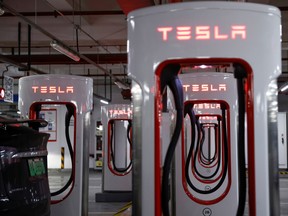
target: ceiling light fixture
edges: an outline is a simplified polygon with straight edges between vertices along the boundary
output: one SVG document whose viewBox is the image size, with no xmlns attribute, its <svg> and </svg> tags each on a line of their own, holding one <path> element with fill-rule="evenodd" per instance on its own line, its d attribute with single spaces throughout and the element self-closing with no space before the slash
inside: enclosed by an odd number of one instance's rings
<svg viewBox="0 0 288 216">
<path fill-rule="evenodd" d="M 105 100 L 102 100 L 101 98 L 100 102 L 104 104 L 109 104 L 109 102 Z"/>
<path fill-rule="evenodd" d="M 286 83 L 282 85 L 279 89 L 280 92 L 285 92 L 288 88 L 288 83 Z"/>
<path fill-rule="evenodd" d="M 121 89 L 131 89 L 129 87 L 125 85 L 121 82 L 119 81 L 115 81 L 114 83 Z"/>
<path fill-rule="evenodd" d="M 65 55 L 73 60 L 78 62 L 80 59 L 80 57 L 70 48 L 59 42 L 55 40 L 53 40 L 50 42 L 50 46 L 59 52 Z"/>
<path fill-rule="evenodd" d="M 5 10 L 4 9 L 0 7 L 0 16 L 2 16 L 5 12 Z"/>
</svg>

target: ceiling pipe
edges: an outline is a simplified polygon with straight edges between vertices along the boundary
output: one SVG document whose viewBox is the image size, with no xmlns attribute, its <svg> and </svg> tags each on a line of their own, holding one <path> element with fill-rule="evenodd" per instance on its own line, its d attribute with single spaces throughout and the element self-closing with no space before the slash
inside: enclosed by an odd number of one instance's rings
<svg viewBox="0 0 288 216">
<path fill-rule="evenodd" d="M 8 63 L 16 67 L 21 68 L 26 68 L 27 66 L 27 65 L 14 61 L 1 54 L 0 55 L 0 61 L 4 63 Z M 30 66 L 30 71 L 35 72 L 37 74 L 48 74 L 42 71 L 37 69 Z"/>
<path fill-rule="evenodd" d="M 112 97 L 111 99 L 109 98 L 107 98 L 103 96 L 99 95 L 95 93 L 93 93 L 93 96 L 100 100 L 104 100 L 110 103 L 112 101 Z M 94 86 L 95 86 L 95 85 L 94 84 Z"/>
<path fill-rule="evenodd" d="M 98 78 L 102 78 L 108 75 L 102 74 L 89 74 L 91 75 L 83 74 L 79 74 L 73 73 L 70 75 L 77 76 L 88 77 L 92 78 L 96 80 Z M 115 74 L 114 72 L 113 76 L 126 77 L 127 77 L 127 75 L 119 74 Z M 15 79 L 19 79 L 23 77 L 22 75 L 18 75 L 18 76 L 13 75 L 14 80 Z M 104 83 L 100 83 L 100 82 L 96 84 L 94 84 L 95 86 L 104 85 Z M 11 64 L 11 66 L 18 67 L 16 66 L 15 66 Z M 46 74 L 48 73 L 44 73 L 44 72 L 41 74 Z M 118 84 L 113 83 L 116 85 Z"/>
<path fill-rule="evenodd" d="M 122 15 L 124 14 L 123 11 L 117 10 L 113 10 L 109 11 L 61 11 L 61 14 L 68 16 L 84 16 L 89 15 L 89 16 L 108 15 Z M 43 12 L 37 12 L 37 16 L 52 16 L 56 17 L 60 16 L 58 12 L 54 10 L 55 11 Z M 22 15 L 27 17 L 30 16 L 35 16 L 35 12 L 18 12 Z M 11 17 L 16 16 L 12 13 L 6 12 L 6 13 L 1 16 L 3 17 Z"/>
<path fill-rule="evenodd" d="M 21 22 L 18 22 L 18 54 L 20 57 L 21 53 Z"/>
<path fill-rule="evenodd" d="M 28 52 L 27 67 L 28 72 L 31 67 L 31 25 L 28 24 L 28 34 L 27 32 L 28 36 L 27 34 L 28 38 Z"/>
<path fill-rule="evenodd" d="M 55 13 L 56 13 L 68 21 L 68 23 L 69 23 L 75 28 L 73 29 L 78 29 L 87 36 L 98 45 L 102 47 L 106 52 L 110 53 L 109 50 L 108 50 L 103 46 L 96 40 L 87 32 L 84 30 L 78 25 L 73 22 L 75 21 L 73 21 L 68 18 L 59 10 L 53 5 L 52 4 L 47 2 L 50 6 L 52 8 L 53 8 Z M 79 52 L 78 49 L 77 51 Z"/>
<path fill-rule="evenodd" d="M 64 55 L 56 54 L 49 54 L 41 55 L 43 54 L 39 55 L 31 55 L 30 58 L 30 63 L 34 65 L 39 65 L 60 64 L 87 64 L 87 63 L 84 59 L 80 59 L 77 63 Z M 127 53 L 122 53 L 120 54 L 85 54 L 85 56 L 93 61 L 97 62 L 99 64 L 126 64 L 127 62 Z M 28 55 L 3 55 L 7 59 L 11 59 L 12 61 L 19 62 L 23 63 L 27 61 Z"/>
<path fill-rule="evenodd" d="M 0 6 L 4 9 L 8 10 L 11 13 L 25 21 L 25 22 L 29 24 L 40 32 L 42 33 L 51 39 L 54 40 L 58 41 L 65 45 L 67 45 L 66 44 L 47 31 L 42 28 L 38 25 L 33 22 L 29 19 L 22 15 L 18 12 L 4 3 L 0 1 Z M 126 84 L 122 82 L 123 81 L 116 77 L 115 77 L 107 70 L 95 62 L 84 55 L 71 48 L 72 50 L 80 56 L 80 58 L 84 60 L 88 63 L 94 66 L 100 70 L 105 73 L 116 81 L 123 83 L 126 87 Z"/>
</svg>

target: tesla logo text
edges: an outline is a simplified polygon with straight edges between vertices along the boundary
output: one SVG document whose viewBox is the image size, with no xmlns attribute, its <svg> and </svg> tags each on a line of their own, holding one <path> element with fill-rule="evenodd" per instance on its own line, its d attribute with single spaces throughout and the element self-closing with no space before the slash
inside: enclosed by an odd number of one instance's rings
<svg viewBox="0 0 288 216">
<path fill-rule="evenodd" d="M 190 84 L 184 84 L 183 86 L 183 90 L 186 92 L 192 91 L 193 92 L 211 92 L 222 91 L 226 91 L 227 89 L 226 84 Z"/>
<path fill-rule="evenodd" d="M 244 25 L 232 25 L 229 30 L 228 32 L 222 32 L 219 26 L 181 26 L 173 27 L 169 26 L 163 27 L 158 27 L 157 30 L 161 34 L 163 42 L 164 41 L 166 41 L 175 36 L 177 40 L 211 40 L 209 39 L 222 40 L 232 39 L 234 40 L 238 39 L 245 40 L 246 38 L 246 26 Z"/>
<path fill-rule="evenodd" d="M 201 115 L 200 120 L 217 120 L 217 117 L 213 116 L 202 116 Z"/>
<path fill-rule="evenodd" d="M 72 86 L 60 87 L 62 86 L 32 86 L 32 89 L 33 93 L 39 93 L 43 94 L 47 93 L 54 94 L 66 94 L 64 93 L 68 94 L 70 93 L 70 94 L 74 92 L 74 87 Z"/>
<path fill-rule="evenodd" d="M 194 108 L 199 109 L 218 109 L 222 108 L 220 106 L 220 104 L 212 104 L 206 103 L 202 103 L 200 104 L 196 104 L 195 103 Z"/>
<path fill-rule="evenodd" d="M 121 109 L 123 110 L 109 110 L 109 112 L 111 116 L 124 115 L 129 115 L 127 116 L 132 115 L 132 110 L 130 109 L 125 110 Z"/>
</svg>

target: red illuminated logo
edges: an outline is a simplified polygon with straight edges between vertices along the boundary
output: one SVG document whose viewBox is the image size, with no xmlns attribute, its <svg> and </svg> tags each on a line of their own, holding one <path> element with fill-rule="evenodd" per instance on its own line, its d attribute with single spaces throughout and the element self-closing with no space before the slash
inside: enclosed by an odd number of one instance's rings
<svg viewBox="0 0 288 216">
<path fill-rule="evenodd" d="M 183 86 L 183 90 L 186 92 L 190 92 L 188 91 L 195 92 L 212 92 L 227 91 L 227 89 L 226 84 L 194 84 L 184 84 Z"/>
<path fill-rule="evenodd" d="M 176 34 L 176 39 L 179 40 L 192 40 L 190 39 L 199 40 L 211 40 L 209 39 L 222 40 L 232 39 L 234 40 L 238 39 L 245 40 L 246 38 L 246 26 L 244 25 L 231 25 L 230 28 L 229 32 L 222 32 L 219 26 L 181 26 L 173 27 L 169 26 L 163 27 L 158 27 L 157 30 L 161 34 L 162 38 L 163 41 L 167 41 Z"/>
<path fill-rule="evenodd" d="M 129 115 L 127 116 L 132 115 L 132 110 L 130 109 L 124 110 L 126 109 L 121 109 L 117 110 L 109 110 L 110 115 L 112 116 Z"/>
<path fill-rule="evenodd" d="M 201 115 L 200 120 L 217 120 L 217 117 L 213 116 L 202 116 Z"/>
<path fill-rule="evenodd" d="M 201 103 L 199 104 L 195 104 L 194 107 L 196 109 L 219 109 L 221 108 L 220 104 L 215 104 L 205 103 Z"/>
<path fill-rule="evenodd" d="M 72 86 L 60 87 L 62 86 L 32 86 L 32 89 L 33 93 L 39 93 L 44 94 L 48 93 L 53 94 L 70 94 L 74 93 L 74 87 Z"/>
</svg>

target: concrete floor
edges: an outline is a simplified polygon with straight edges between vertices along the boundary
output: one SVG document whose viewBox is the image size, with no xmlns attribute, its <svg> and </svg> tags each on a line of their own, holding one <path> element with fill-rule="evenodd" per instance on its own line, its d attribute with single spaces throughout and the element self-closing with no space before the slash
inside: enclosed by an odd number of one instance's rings
<svg viewBox="0 0 288 216">
<path fill-rule="evenodd" d="M 89 182 L 88 213 L 89 216 L 112 216 L 127 203 L 124 202 L 116 203 L 106 203 L 102 202 L 96 203 L 95 200 L 95 194 L 101 192 L 102 176 L 102 172 L 100 171 L 90 170 L 89 177 Z M 70 176 L 70 170 L 61 171 L 55 170 L 49 170 L 49 179 L 50 191 L 53 192 L 59 190 L 68 180 Z"/>
<path fill-rule="evenodd" d="M 287 174 L 285 175 L 280 175 L 280 206 L 280 210 L 281 216 L 287 216 L 288 214 L 288 176 Z"/>
<path fill-rule="evenodd" d="M 92 171 L 91 169 L 89 177 L 89 203 L 88 208 L 89 216 L 112 216 L 127 203 L 123 202 L 119 203 L 105 203 L 101 202 L 97 203 L 95 201 L 95 194 L 98 193 L 103 192 L 101 191 L 102 177 L 102 173 L 99 171 Z"/>
<path fill-rule="evenodd" d="M 102 182 L 101 180 L 102 174 L 100 171 L 90 170 L 89 177 L 89 204 L 88 206 L 89 216 L 112 216 L 127 203 L 123 202 L 119 203 L 105 203 L 101 202 L 97 203 L 95 201 L 95 194 L 101 192 L 101 186 Z M 288 175 L 286 174 L 284 175 L 280 175 L 280 204 L 281 216 L 288 216 Z M 69 172 L 50 171 L 49 176 L 50 188 L 54 189 L 64 182 L 69 178 Z M 245 216 L 249 216 L 247 207 L 246 205 Z"/>
</svg>

